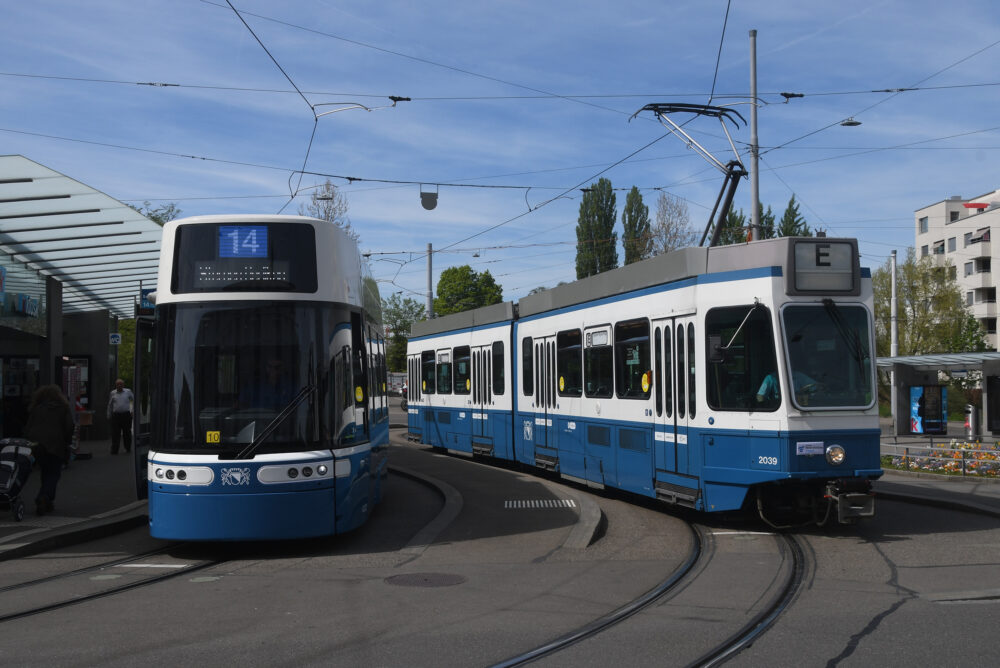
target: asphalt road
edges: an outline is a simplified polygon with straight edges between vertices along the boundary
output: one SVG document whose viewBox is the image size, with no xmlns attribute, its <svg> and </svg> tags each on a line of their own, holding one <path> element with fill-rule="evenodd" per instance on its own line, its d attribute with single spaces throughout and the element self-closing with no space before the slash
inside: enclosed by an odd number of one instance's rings
<svg viewBox="0 0 1000 668">
<path fill-rule="evenodd" d="M 776 537 L 755 523 L 732 524 L 575 488 L 554 486 L 517 470 L 493 467 L 415 446 L 396 446 L 390 452 L 393 465 L 442 482 L 459 494 L 462 508 L 428 545 L 413 541 L 441 512 L 446 501 L 437 488 L 405 475 L 391 475 L 386 498 L 363 529 L 333 539 L 271 544 L 169 544 L 151 539 L 143 530 L 1 565 L 0 587 L 164 547 L 163 566 L 209 559 L 221 562 L 198 572 L 115 595 L 1 624 L 0 665 L 173 665 L 308 666 L 315 665 L 488 666 L 572 631 L 655 587 L 679 567 L 691 550 L 690 520 L 698 523 L 712 545 L 710 561 L 678 595 L 653 605 L 606 632 L 537 663 L 550 666 L 682 665 L 750 616 L 780 572 Z M 994 661 L 993 632 L 1000 619 L 1000 528 L 993 519 L 895 502 L 881 502 L 875 519 L 856 526 L 800 533 L 809 557 L 804 585 L 774 627 L 730 663 L 749 666 L 991 665 Z M 2 593 L 0 611 L 137 577 L 134 568 L 108 566 L 101 571 Z M 567 547 L 567 541 L 580 520 L 578 506 L 508 509 L 507 500 L 570 501 L 585 496 L 600 506 L 607 528 L 589 548 Z"/>
</svg>

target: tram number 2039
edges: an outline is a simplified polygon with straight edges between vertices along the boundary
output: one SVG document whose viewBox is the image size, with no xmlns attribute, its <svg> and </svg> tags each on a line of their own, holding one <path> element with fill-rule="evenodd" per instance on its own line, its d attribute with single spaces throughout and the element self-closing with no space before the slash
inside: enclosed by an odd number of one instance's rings
<svg viewBox="0 0 1000 668">
<path fill-rule="evenodd" d="M 771 466 L 778 466 L 778 458 L 774 456 L 762 456 L 758 456 L 758 465 Z"/>
</svg>

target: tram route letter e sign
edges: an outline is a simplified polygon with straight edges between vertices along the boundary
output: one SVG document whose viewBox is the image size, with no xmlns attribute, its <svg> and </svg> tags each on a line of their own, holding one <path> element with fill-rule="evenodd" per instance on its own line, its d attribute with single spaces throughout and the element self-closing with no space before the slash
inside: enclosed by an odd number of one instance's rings
<svg viewBox="0 0 1000 668">
<path fill-rule="evenodd" d="M 814 239 L 793 239 L 789 254 L 790 274 L 792 278 L 787 284 L 788 295 L 806 295 L 816 293 L 832 295 L 860 295 L 860 267 L 856 239 L 838 239 L 816 238 Z"/>
</svg>

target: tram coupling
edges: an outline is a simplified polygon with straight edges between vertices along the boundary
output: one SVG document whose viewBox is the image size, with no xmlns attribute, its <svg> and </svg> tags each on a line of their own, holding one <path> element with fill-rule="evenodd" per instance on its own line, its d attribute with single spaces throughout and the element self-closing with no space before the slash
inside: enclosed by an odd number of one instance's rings
<svg viewBox="0 0 1000 668">
<path fill-rule="evenodd" d="M 836 505 L 838 522 L 842 524 L 854 524 L 858 519 L 873 517 L 875 513 L 875 499 L 870 480 L 850 478 L 831 480 L 826 485 L 824 497 Z"/>
</svg>

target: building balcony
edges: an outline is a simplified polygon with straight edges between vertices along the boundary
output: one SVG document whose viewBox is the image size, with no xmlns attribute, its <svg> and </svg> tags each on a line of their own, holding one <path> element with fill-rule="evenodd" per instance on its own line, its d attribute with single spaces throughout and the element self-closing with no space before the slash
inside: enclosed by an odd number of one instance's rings
<svg viewBox="0 0 1000 668">
<path fill-rule="evenodd" d="M 997 315 L 997 304 L 994 302 L 980 302 L 972 305 L 970 308 L 972 314 L 976 319 L 991 318 L 995 318 Z"/>
<path fill-rule="evenodd" d="M 971 244 L 966 248 L 966 252 L 972 256 L 972 259 L 981 258 L 992 257 L 991 250 L 991 243 L 987 241 Z"/>
<path fill-rule="evenodd" d="M 973 274 L 964 276 L 959 278 L 959 283 L 963 291 L 975 289 L 989 288 L 994 287 L 995 284 L 992 276 L 992 272 L 979 272 Z"/>
</svg>

